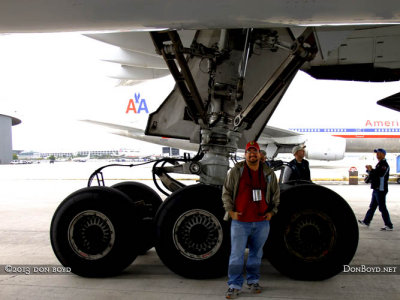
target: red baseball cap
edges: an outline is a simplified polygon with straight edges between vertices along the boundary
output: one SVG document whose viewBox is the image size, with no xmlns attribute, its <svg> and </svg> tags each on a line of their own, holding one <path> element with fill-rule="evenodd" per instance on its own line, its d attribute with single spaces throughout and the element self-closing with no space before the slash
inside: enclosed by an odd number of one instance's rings
<svg viewBox="0 0 400 300">
<path fill-rule="evenodd" d="M 260 148 L 257 142 L 253 141 L 249 141 L 251 142 L 247 143 L 245 150 L 246 151 L 250 148 L 254 148 L 258 150 L 259 152 L 260 150 Z"/>
</svg>

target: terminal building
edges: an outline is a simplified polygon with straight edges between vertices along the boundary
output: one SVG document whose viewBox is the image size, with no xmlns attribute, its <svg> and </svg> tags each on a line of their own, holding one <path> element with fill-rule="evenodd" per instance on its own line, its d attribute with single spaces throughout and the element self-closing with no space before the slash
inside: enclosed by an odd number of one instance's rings
<svg viewBox="0 0 400 300">
<path fill-rule="evenodd" d="M 21 123 L 21 120 L 11 116 L 0 114 L 0 164 L 9 164 L 11 161 L 13 156 L 12 149 L 12 127 Z"/>
</svg>

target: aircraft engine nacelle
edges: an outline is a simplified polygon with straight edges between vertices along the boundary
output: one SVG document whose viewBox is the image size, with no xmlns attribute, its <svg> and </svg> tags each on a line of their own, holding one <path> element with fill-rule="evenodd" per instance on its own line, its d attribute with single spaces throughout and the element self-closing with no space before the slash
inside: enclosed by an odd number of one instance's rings
<svg viewBox="0 0 400 300">
<path fill-rule="evenodd" d="M 306 146 L 306 157 L 310 159 L 331 161 L 336 160 L 340 160 L 344 158 L 344 156 L 346 145 L 346 140 L 342 138 L 338 137 L 319 137 L 317 138 L 313 138 L 307 139 Z"/>
</svg>

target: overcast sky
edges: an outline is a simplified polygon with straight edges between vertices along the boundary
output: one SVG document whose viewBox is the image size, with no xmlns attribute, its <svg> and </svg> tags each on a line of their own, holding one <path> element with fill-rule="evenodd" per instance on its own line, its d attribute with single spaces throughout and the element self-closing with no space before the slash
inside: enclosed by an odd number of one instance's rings
<svg viewBox="0 0 400 300">
<path fill-rule="evenodd" d="M 22 119 L 22 124 L 13 127 L 13 149 L 49 152 L 124 148 L 160 152 L 161 146 L 156 146 L 109 134 L 107 129 L 77 121 L 83 119 L 91 119 L 116 123 L 130 123 L 137 127 L 144 126 L 146 114 L 134 115 L 126 112 L 129 100 L 135 97 L 135 93 L 146 100 L 150 111 L 154 110 L 168 94 L 173 86 L 173 80 L 168 77 L 129 87 L 115 87 L 116 81 L 105 76 L 116 66 L 101 61 L 102 55 L 110 46 L 75 33 L 70 34 L 34 34 L 0 35 L 0 114 L 9 114 Z M 400 91 L 400 83 L 367 83 L 328 81 L 318 81 L 303 73 L 299 72 L 271 120 L 270 125 L 286 128 L 295 127 L 335 127 L 364 126 L 366 120 L 398 120 L 398 113 L 375 105 L 377 100 Z"/>
<path fill-rule="evenodd" d="M 101 61 L 102 55 L 109 46 L 78 34 L 21 34 L 0 36 L 0 113 L 16 116 L 22 120 L 21 124 L 13 127 L 13 148 L 46 152 L 57 151 L 72 151 L 83 150 L 133 148 L 146 146 L 146 144 L 133 140 L 109 134 L 105 128 L 83 123 L 78 120 L 89 119 L 114 122 L 125 121 L 133 114 L 125 114 L 130 99 L 135 97 L 135 93 L 141 93 L 141 98 L 145 98 L 151 87 L 149 82 L 131 87 L 116 87 L 116 81 L 107 77 L 115 65 Z M 171 77 L 153 81 L 163 98 L 173 86 Z M 147 145 L 149 149 L 155 146 Z"/>
</svg>

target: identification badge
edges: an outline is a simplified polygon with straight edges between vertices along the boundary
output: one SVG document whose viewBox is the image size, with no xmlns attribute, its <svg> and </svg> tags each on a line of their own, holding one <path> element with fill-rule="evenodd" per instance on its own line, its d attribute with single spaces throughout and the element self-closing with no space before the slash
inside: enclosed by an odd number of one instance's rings
<svg viewBox="0 0 400 300">
<path fill-rule="evenodd" d="M 262 190 L 260 189 L 253 189 L 252 192 L 252 196 L 253 202 L 258 202 L 262 200 Z"/>
</svg>

